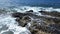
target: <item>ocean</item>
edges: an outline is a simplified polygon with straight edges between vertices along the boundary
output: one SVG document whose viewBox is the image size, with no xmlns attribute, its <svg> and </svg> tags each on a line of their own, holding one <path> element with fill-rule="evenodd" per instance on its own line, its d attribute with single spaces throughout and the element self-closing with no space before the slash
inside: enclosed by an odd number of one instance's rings
<svg viewBox="0 0 60 34">
<path fill-rule="evenodd" d="M 14 7 L 19 6 L 34 6 L 45 7 L 49 7 L 60 8 L 60 0 L 0 0 L 0 6 L 6 6 L 4 7 L 8 6 L 6 7 L 11 6 L 9 7 L 14 6 L 16 6 Z"/>
<path fill-rule="evenodd" d="M 41 15 L 38 11 L 42 10 L 49 11 L 56 11 L 60 12 L 60 0 L 0 0 L 0 34 L 31 34 L 29 30 L 25 27 L 18 26 L 18 23 L 14 20 L 17 18 L 13 18 L 11 15 L 11 13 L 18 12 L 24 13 L 25 12 L 29 10 L 34 10 L 32 11 L 39 13 L 36 15 Z M 13 11 L 14 10 L 16 11 Z"/>
</svg>

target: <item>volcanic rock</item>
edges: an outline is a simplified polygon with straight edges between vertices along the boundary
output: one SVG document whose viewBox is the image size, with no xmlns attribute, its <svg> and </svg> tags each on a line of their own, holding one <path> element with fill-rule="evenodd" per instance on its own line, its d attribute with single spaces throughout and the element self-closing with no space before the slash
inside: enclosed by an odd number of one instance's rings
<svg viewBox="0 0 60 34">
<path fill-rule="evenodd" d="M 28 16 L 23 16 L 25 17 L 20 18 L 22 19 L 18 18 L 16 20 L 19 24 L 20 26 L 24 27 L 28 24 L 27 23 L 31 21 L 31 18 Z"/>
<path fill-rule="evenodd" d="M 50 11 L 52 12 L 44 11 L 39 11 L 40 13 L 44 15 L 48 15 L 58 17 L 60 17 L 60 12 L 56 11 Z"/>
<path fill-rule="evenodd" d="M 43 11 L 39 11 L 42 15 L 43 13 L 43 16 L 39 16 L 32 13 L 33 11 L 34 10 L 29 10 L 29 12 L 23 13 L 18 13 L 18 12 L 16 13 L 12 13 L 12 16 L 15 17 L 17 22 L 18 22 L 19 26 L 26 27 L 28 24 L 29 22 L 30 24 L 31 25 L 26 28 L 29 29 L 32 34 L 60 34 L 60 13 L 55 11 L 56 12 L 51 12 Z M 47 15 L 49 16 L 46 16 Z"/>
</svg>

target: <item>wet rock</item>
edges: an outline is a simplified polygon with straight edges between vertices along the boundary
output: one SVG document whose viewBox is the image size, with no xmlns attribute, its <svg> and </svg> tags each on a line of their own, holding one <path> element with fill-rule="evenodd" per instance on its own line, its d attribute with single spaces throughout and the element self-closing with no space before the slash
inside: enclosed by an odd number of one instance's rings
<svg viewBox="0 0 60 34">
<path fill-rule="evenodd" d="M 25 16 L 29 16 L 35 18 L 36 18 L 38 16 L 34 14 L 29 12 L 23 13 L 15 12 L 17 13 L 12 13 L 12 17 L 16 18 L 20 18 L 20 19 Z M 36 16 L 36 17 L 35 17 L 35 16 Z"/>
<path fill-rule="evenodd" d="M 56 11 L 50 11 L 52 12 L 44 11 L 38 11 L 42 14 L 45 15 L 49 15 L 53 16 L 60 17 L 60 12 Z"/>
<path fill-rule="evenodd" d="M 57 24 L 60 24 L 60 18 L 56 19 L 58 18 L 53 18 L 55 19 L 51 19 Z"/>
<path fill-rule="evenodd" d="M 12 17 L 17 17 L 28 16 L 37 16 L 32 13 L 29 13 L 25 12 L 27 13 L 23 13 L 15 12 L 17 13 L 12 13 Z"/>
<path fill-rule="evenodd" d="M 43 16 L 38 17 L 41 18 L 45 21 L 49 23 L 54 24 L 52 23 L 60 24 L 60 18 L 58 17 L 53 17 Z"/>
<path fill-rule="evenodd" d="M 37 32 L 42 30 L 43 32 L 45 32 L 46 34 L 48 33 L 48 34 L 57 34 L 57 31 L 59 33 L 60 31 L 57 30 L 55 29 L 54 26 L 51 27 L 51 26 L 49 26 L 50 24 L 54 24 L 54 22 L 51 20 L 50 19 L 46 21 L 46 23 L 44 22 L 44 19 L 43 22 L 42 22 L 43 24 L 40 23 L 40 24 L 37 21 L 35 21 L 31 23 L 31 25 L 29 30 L 32 32 L 32 34 L 36 34 Z M 48 24 L 48 21 L 49 21 L 49 24 Z M 44 24 L 45 23 L 45 25 Z M 46 20 L 46 19 L 45 19 Z M 44 23 L 43 22 L 44 22 Z M 57 25 L 56 25 L 57 26 Z M 58 28 L 58 27 L 57 27 Z M 55 32 L 56 31 L 56 32 Z"/>
<path fill-rule="evenodd" d="M 40 24 L 36 21 L 32 21 L 31 23 L 31 27 L 30 25 L 29 29 L 32 34 L 36 34 L 39 30 L 40 28 Z"/>
<path fill-rule="evenodd" d="M 56 11 L 52 11 L 51 14 L 54 16 L 60 17 L 60 12 Z"/>
<path fill-rule="evenodd" d="M 50 24 L 50 27 L 52 27 L 58 30 L 60 30 L 60 24 Z"/>
<path fill-rule="evenodd" d="M 24 26 L 28 25 L 26 24 L 31 21 L 31 18 L 29 16 L 25 16 L 23 17 L 20 19 L 21 18 L 16 19 L 16 20 L 20 26 L 26 27 Z"/>
<path fill-rule="evenodd" d="M 17 13 L 12 13 L 12 17 L 21 17 L 25 15 L 23 13 L 15 12 Z"/>
<path fill-rule="evenodd" d="M 26 12 L 32 13 L 33 11 L 34 10 L 30 10 Z"/>
<path fill-rule="evenodd" d="M 26 20 L 30 20 L 32 19 L 28 16 L 25 16 L 21 19 Z"/>
<path fill-rule="evenodd" d="M 49 15 L 49 12 L 45 11 L 38 11 L 42 14 L 45 15 Z"/>
<path fill-rule="evenodd" d="M 56 34 L 60 34 L 60 25 L 52 24 L 53 25 L 44 26 L 46 25 L 40 26 L 39 30 L 41 30 L 46 33 L 47 31 L 47 33 Z"/>
<path fill-rule="evenodd" d="M 56 12 L 52 12 L 40 11 L 40 14 L 41 12 L 44 16 L 39 16 L 32 13 L 33 11 L 34 10 L 30 10 L 25 13 L 17 13 L 19 12 L 11 14 L 14 16 L 12 17 L 19 17 L 15 20 L 18 22 L 19 26 L 26 27 L 29 22 L 30 24 L 31 25 L 26 28 L 29 29 L 32 34 L 60 34 L 60 26 L 58 25 L 60 22 L 60 18 L 59 17 L 60 13 Z M 46 15 L 51 15 L 49 16 L 45 16 Z M 50 18 L 50 16 L 51 16 L 51 17 Z"/>
<path fill-rule="evenodd" d="M 52 34 L 47 32 L 46 32 L 39 30 L 39 31 L 34 34 Z"/>
<path fill-rule="evenodd" d="M 19 33 L 20 34 L 30 34 L 32 33 L 28 30 L 24 30 L 26 31 L 23 30 L 23 31 Z"/>
</svg>

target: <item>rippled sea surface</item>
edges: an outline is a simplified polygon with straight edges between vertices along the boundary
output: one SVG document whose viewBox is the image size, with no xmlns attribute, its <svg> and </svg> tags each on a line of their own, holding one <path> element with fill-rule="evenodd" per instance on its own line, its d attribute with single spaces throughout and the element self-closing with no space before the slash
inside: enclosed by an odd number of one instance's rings
<svg viewBox="0 0 60 34">
<path fill-rule="evenodd" d="M 0 7 L 4 7 L 8 6 L 6 7 L 17 6 L 34 6 L 47 7 L 51 7 L 60 8 L 60 0 L 0 0 Z"/>
</svg>

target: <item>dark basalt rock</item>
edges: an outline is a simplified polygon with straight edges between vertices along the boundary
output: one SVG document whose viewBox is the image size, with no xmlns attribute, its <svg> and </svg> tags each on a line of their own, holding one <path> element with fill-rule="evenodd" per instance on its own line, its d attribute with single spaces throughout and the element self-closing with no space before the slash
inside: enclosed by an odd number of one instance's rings
<svg viewBox="0 0 60 34">
<path fill-rule="evenodd" d="M 59 34 L 60 34 L 60 24 L 51 24 L 50 27 L 54 29 L 51 30 L 53 30 L 52 33 Z"/>
<path fill-rule="evenodd" d="M 30 11 L 25 11 L 31 13 L 34 11 L 32 10 L 28 10 Z"/>
<path fill-rule="evenodd" d="M 50 24 L 49 26 L 54 28 L 58 30 L 60 30 L 60 24 Z"/>
<path fill-rule="evenodd" d="M 53 20 L 56 24 L 58 23 L 59 25 L 60 21 L 60 17 L 59 19 L 55 18 L 51 20 Z"/>
<path fill-rule="evenodd" d="M 59 17 L 60 13 L 58 12 L 52 12 L 40 11 L 40 13 L 42 13 L 44 15 L 50 15 L 52 17 L 46 16 L 39 16 L 32 13 L 34 11 L 32 10 L 28 11 L 30 12 L 22 13 L 17 13 L 19 12 L 15 13 L 12 13 L 12 16 L 15 17 L 17 22 L 18 22 L 19 26 L 26 27 L 29 22 L 30 24 L 31 25 L 26 28 L 29 29 L 32 34 L 41 34 L 40 32 L 42 32 L 42 34 L 55 34 L 60 34 L 60 15 Z"/>
<path fill-rule="evenodd" d="M 17 18 L 16 21 L 18 22 L 20 26 L 24 27 L 28 24 L 27 23 L 31 21 L 31 18 L 29 16 L 25 16 L 21 18 Z"/>
<path fill-rule="evenodd" d="M 35 18 L 37 18 L 34 16 L 38 16 L 34 14 L 29 12 L 23 13 L 15 12 L 17 13 L 12 13 L 12 17 L 18 18 L 22 18 L 24 16 L 29 16 Z"/>
<path fill-rule="evenodd" d="M 56 11 L 50 11 L 52 12 L 44 11 L 39 11 L 40 13 L 44 15 L 48 15 L 53 16 L 60 17 L 60 12 Z"/>
<path fill-rule="evenodd" d="M 12 16 L 15 17 L 21 17 L 25 15 L 22 13 L 16 12 L 18 13 L 12 13 Z"/>
</svg>

